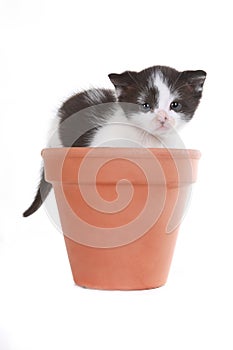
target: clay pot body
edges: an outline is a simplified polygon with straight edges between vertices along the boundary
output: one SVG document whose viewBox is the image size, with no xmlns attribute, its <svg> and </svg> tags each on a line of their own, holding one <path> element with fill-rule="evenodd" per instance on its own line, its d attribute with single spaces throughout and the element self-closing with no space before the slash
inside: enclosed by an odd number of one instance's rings
<svg viewBox="0 0 233 350">
<path fill-rule="evenodd" d="M 196 180 L 198 160 L 201 152 L 192 150 L 126 148 L 58 148 L 42 150 L 42 155 L 44 160 L 46 180 L 52 183 L 54 190 L 69 259 L 74 280 L 77 285 L 92 288 L 112 290 L 131 290 L 155 288 L 164 285 L 167 279 L 180 224 L 189 200 L 191 186 Z"/>
</svg>

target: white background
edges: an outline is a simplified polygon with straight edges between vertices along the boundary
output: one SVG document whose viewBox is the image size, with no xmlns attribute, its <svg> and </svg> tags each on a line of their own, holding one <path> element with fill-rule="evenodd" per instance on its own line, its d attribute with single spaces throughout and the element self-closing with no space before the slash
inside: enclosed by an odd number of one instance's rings
<svg viewBox="0 0 233 350">
<path fill-rule="evenodd" d="M 214 348 L 227 350 L 233 348 L 232 330 L 233 316 L 232 191 L 232 68 L 232 9 L 230 1 L 142 1 L 52 1 L 1 0 L 0 5 L 1 26 L 0 31 L 0 96 L 1 188 L 0 251 L 0 350 L 101 349 L 210 349 Z M 62 236 L 51 223 L 43 209 L 26 220 L 21 215 L 33 198 L 41 164 L 40 151 L 45 146 L 47 133 L 50 123 L 62 101 L 78 89 L 93 86 L 112 87 L 106 75 L 113 72 L 119 73 L 127 69 L 138 70 L 157 64 L 168 65 L 180 70 L 191 69 L 204 69 L 208 74 L 202 102 L 194 119 L 182 134 L 186 147 L 200 149 L 202 153 L 199 170 L 198 182 L 195 186 L 189 211 L 181 227 L 167 285 L 157 290 L 130 292 L 115 292 L 87 290 L 74 286 Z"/>
</svg>

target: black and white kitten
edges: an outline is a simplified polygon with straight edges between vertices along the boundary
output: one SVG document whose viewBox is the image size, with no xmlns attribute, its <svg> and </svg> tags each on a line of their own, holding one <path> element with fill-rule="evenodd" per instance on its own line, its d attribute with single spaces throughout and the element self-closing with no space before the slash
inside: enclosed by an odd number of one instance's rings
<svg viewBox="0 0 233 350">
<path fill-rule="evenodd" d="M 154 66 L 140 72 L 128 71 L 121 74 L 110 74 L 109 77 L 116 90 L 102 89 L 93 89 L 81 92 L 71 97 L 63 104 L 58 112 L 54 134 L 49 143 L 48 147 L 158 147 L 178 148 L 176 134 L 187 122 L 191 120 L 198 106 L 202 95 L 203 85 L 207 74 L 203 70 L 179 72 L 173 68 L 162 66 Z M 39 208 L 51 189 L 51 185 L 44 180 L 44 171 L 42 171 L 41 179 L 37 193 L 31 206 L 23 214 L 24 218 L 30 215 Z"/>
</svg>

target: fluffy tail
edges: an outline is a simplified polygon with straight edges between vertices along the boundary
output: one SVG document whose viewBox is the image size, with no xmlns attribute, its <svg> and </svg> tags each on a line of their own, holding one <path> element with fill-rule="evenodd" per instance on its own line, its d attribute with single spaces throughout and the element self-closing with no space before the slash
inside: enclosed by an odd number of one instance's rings
<svg viewBox="0 0 233 350">
<path fill-rule="evenodd" d="M 48 195 L 52 187 L 53 186 L 49 183 L 45 181 L 44 174 L 44 169 L 42 172 L 41 179 L 38 190 L 36 194 L 35 198 L 30 207 L 23 213 L 23 217 L 27 217 L 34 213 L 37 209 L 38 210 L 41 205 Z"/>
</svg>

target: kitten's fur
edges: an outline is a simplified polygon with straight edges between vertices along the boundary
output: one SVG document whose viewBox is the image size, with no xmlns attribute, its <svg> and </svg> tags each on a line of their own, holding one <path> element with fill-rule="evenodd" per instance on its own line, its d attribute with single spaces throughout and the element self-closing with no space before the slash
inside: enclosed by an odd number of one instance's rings
<svg viewBox="0 0 233 350">
<path fill-rule="evenodd" d="M 202 96 L 203 85 L 207 74 L 203 70 L 179 72 L 169 67 L 161 66 L 155 66 L 139 72 L 127 71 L 121 74 L 110 74 L 109 77 L 116 90 L 100 89 L 93 89 L 84 91 L 69 98 L 61 107 L 58 113 L 57 124 L 57 129 L 50 141 L 50 147 L 122 147 L 177 147 L 174 136 L 176 131 L 191 120 Z M 29 209 L 24 212 L 23 216 L 29 216 L 39 208 L 51 189 L 51 185 L 44 180 L 44 171 L 42 171 L 41 181 L 35 198 Z"/>
</svg>

